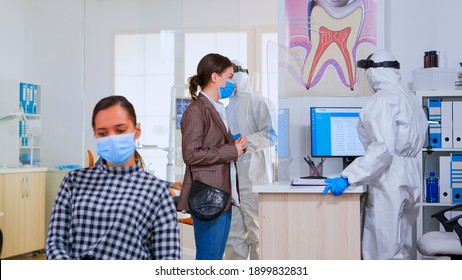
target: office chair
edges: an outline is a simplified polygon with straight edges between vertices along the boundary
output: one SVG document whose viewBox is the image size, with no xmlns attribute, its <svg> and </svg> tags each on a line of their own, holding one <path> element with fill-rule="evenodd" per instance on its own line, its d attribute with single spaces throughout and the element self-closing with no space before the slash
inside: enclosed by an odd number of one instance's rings
<svg viewBox="0 0 462 280">
<path fill-rule="evenodd" d="M 1 228 L 0 229 L 0 257 L 2 253 L 3 241 L 3 234 Z"/>
<path fill-rule="evenodd" d="M 1 259 L 3 244 L 3 233 L 0 227 L 0 259 Z M 2 211 L 0 211 L 0 217 L 2 217 L 4 215 Z"/>
<path fill-rule="evenodd" d="M 437 219 L 443 226 L 445 230 L 444 232 L 440 231 L 433 231 L 426 233 L 419 238 L 417 245 L 417 249 L 422 255 L 429 256 L 448 256 L 453 260 L 462 260 L 462 227 L 459 221 L 462 217 L 462 214 L 456 216 L 450 219 L 447 219 L 444 214 L 449 211 L 453 211 L 458 209 L 462 209 L 462 203 L 442 210 L 430 216 Z"/>
</svg>

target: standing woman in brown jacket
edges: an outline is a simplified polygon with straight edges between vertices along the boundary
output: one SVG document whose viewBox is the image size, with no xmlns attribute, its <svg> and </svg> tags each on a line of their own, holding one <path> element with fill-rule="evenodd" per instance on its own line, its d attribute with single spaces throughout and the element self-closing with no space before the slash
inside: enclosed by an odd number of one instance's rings
<svg viewBox="0 0 462 280">
<path fill-rule="evenodd" d="M 218 260 L 222 258 L 229 232 L 231 220 L 231 203 L 239 207 L 238 181 L 235 161 L 243 154 L 247 144 L 247 139 L 243 137 L 233 141 L 226 119 L 225 106 L 218 100 L 231 96 L 234 92 L 235 86 L 232 80 L 234 73 L 232 63 L 228 58 L 218 54 L 208 54 L 202 58 L 197 67 L 197 74 L 189 78 L 189 88 L 191 96 L 194 101 L 187 109 L 183 115 L 181 123 L 182 141 L 182 153 L 186 168 L 183 185 L 178 204 L 178 210 L 189 210 L 188 203 L 188 197 L 192 181 L 196 180 L 220 189 L 230 194 L 230 199 L 223 213 L 217 218 L 208 221 L 200 220 L 192 214 L 196 247 L 196 259 Z"/>
</svg>

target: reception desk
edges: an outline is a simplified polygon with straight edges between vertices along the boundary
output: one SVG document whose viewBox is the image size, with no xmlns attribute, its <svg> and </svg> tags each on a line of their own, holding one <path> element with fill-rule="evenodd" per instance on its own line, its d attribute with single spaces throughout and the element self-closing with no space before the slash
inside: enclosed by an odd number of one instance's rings
<svg viewBox="0 0 462 280">
<path fill-rule="evenodd" d="M 326 259 L 330 260 L 337 259 L 361 259 L 361 239 L 360 197 L 368 191 L 366 186 L 349 186 L 342 196 L 323 195 L 324 186 L 301 186 L 293 187 L 288 184 L 276 183 L 269 185 L 258 185 L 253 187 L 253 191 L 258 193 L 259 201 L 260 243 L 261 259 L 272 260 L 280 259 L 285 260 L 293 259 L 298 260 L 304 259 L 321 260 Z"/>
</svg>

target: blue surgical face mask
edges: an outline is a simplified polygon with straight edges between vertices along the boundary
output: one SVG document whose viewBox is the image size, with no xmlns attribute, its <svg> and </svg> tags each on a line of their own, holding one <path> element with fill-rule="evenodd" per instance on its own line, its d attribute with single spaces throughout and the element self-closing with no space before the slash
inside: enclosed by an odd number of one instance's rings
<svg viewBox="0 0 462 280">
<path fill-rule="evenodd" d="M 126 163 L 130 158 L 136 150 L 136 146 L 134 136 L 135 132 L 117 135 L 113 135 L 105 137 L 100 138 L 96 138 L 96 149 L 98 154 L 107 161 L 114 164 L 119 165 Z"/>
<path fill-rule="evenodd" d="M 234 93 L 235 89 L 235 83 L 232 81 L 228 79 L 226 82 L 226 86 L 225 87 L 221 87 L 219 88 L 220 92 L 220 99 L 228 98 Z"/>
</svg>

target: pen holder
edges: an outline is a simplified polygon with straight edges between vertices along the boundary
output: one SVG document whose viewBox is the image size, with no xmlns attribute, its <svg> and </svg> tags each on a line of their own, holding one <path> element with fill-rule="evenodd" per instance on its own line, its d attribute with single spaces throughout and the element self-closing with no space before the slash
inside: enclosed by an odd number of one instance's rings
<svg viewBox="0 0 462 280">
<path fill-rule="evenodd" d="M 310 170 L 310 175 L 313 176 L 323 176 L 323 165 L 320 163 L 318 163 L 318 164 L 314 166 L 316 167 L 311 167 Z M 317 173 L 316 171 L 317 169 Z"/>
</svg>

